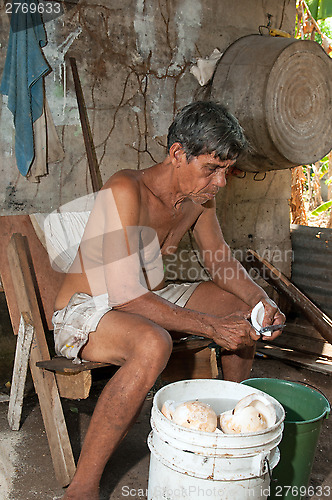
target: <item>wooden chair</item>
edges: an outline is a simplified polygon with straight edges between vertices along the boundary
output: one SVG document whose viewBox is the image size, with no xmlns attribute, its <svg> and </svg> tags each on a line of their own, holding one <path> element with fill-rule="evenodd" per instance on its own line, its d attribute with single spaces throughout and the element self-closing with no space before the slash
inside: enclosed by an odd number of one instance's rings
<svg viewBox="0 0 332 500">
<path fill-rule="evenodd" d="M 57 480 L 63 487 L 69 484 L 76 469 L 60 398 L 81 399 L 88 397 L 92 382 L 91 370 L 110 364 L 89 362 L 77 365 L 64 358 L 58 357 L 51 358 L 47 338 L 50 333 L 54 299 L 63 279 L 63 275 L 54 271 L 51 266 L 46 251 L 40 243 L 27 216 L 17 216 L 22 218 L 18 222 L 12 219 L 5 230 L 6 224 L 2 225 L 3 240 L 7 245 L 7 252 L 0 254 L 0 270 L 14 332 L 18 334 L 8 415 L 9 426 L 14 430 L 19 430 L 23 399 L 23 395 L 28 363 L 30 368 L 34 385 L 38 398 Z M 212 369 L 200 377 L 208 378 L 217 375 L 215 351 L 205 348 L 210 344 L 210 340 L 191 337 L 184 341 L 175 343 L 174 352 L 165 371 L 165 380 L 171 381 L 181 378 L 194 378 L 200 376 L 199 367 L 195 369 L 195 363 L 183 361 L 189 351 L 192 358 L 204 351 L 204 357 L 208 356 Z M 24 234 L 15 231 L 20 226 Z M 184 371 L 179 370 L 179 362 Z"/>
<path fill-rule="evenodd" d="M 27 364 L 29 364 L 35 389 L 37 393 L 55 472 L 57 479 L 62 486 L 69 484 L 75 472 L 75 463 L 62 408 L 60 396 L 72 398 L 84 398 L 88 396 L 91 385 L 91 369 L 106 364 L 96 363 L 91 363 L 75 366 L 66 360 L 61 366 L 56 358 L 52 361 L 50 355 L 46 337 L 49 333 L 45 319 L 40 297 L 26 236 L 16 233 L 12 237 L 8 246 L 8 260 L 17 303 L 21 318 L 19 327 L 10 398 L 8 417 L 10 427 L 14 430 L 19 430 Z M 48 369 L 40 369 L 37 364 L 50 363 Z"/>
</svg>

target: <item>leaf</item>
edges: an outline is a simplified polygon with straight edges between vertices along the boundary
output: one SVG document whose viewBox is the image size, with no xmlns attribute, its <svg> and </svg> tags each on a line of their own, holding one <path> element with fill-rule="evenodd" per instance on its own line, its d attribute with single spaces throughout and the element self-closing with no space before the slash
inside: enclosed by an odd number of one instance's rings
<svg viewBox="0 0 332 500">
<path fill-rule="evenodd" d="M 329 168 L 329 167 L 328 163 L 324 163 L 320 166 L 319 171 L 319 177 L 320 179 L 328 172 Z"/>
<path fill-rule="evenodd" d="M 331 209 L 332 204 L 332 200 L 329 201 L 324 203 L 311 212 L 312 213 L 310 214 L 315 216 L 321 214 L 321 213 L 327 211 L 330 207 Z"/>
</svg>

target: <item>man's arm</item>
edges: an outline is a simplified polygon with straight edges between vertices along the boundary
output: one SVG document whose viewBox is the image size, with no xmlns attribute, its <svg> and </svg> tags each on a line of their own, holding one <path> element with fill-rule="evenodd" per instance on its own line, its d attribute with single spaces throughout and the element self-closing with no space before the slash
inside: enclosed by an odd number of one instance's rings
<svg viewBox="0 0 332 500">
<path fill-rule="evenodd" d="M 285 317 L 280 311 L 264 290 L 251 279 L 249 275 L 239 261 L 234 258 L 230 249 L 224 239 L 216 213 L 216 208 L 215 200 L 205 204 L 204 210 L 197 220 L 194 226 L 193 233 L 200 250 L 204 264 L 212 279 L 219 287 L 233 294 L 238 297 L 252 308 L 260 301 L 264 302 L 265 312 L 263 326 L 284 323 Z M 268 338 L 274 338 L 282 332 L 278 330 L 273 336 Z"/>
</svg>

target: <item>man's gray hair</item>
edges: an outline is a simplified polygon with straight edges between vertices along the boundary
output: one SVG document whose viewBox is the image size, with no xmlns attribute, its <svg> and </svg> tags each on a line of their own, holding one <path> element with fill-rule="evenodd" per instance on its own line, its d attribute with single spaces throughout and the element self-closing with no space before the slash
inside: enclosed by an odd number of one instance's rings
<svg viewBox="0 0 332 500">
<path fill-rule="evenodd" d="M 243 152 L 248 150 L 249 146 L 243 130 L 238 121 L 227 109 L 224 105 L 209 101 L 198 101 L 185 106 L 176 116 L 168 131 L 167 144 L 167 153 L 175 142 L 179 142 L 182 146 L 186 154 L 188 161 L 202 154 L 210 154 L 214 153 L 221 161 L 228 160 L 234 160 Z"/>
</svg>

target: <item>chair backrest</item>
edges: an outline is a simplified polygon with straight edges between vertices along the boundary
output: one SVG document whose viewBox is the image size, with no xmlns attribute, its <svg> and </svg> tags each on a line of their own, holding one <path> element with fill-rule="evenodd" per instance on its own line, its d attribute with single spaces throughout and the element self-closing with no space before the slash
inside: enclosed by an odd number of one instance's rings
<svg viewBox="0 0 332 500">
<path fill-rule="evenodd" d="M 20 313 L 18 308 L 12 280 L 9 268 L 7 253 L 7 248 L 11 238 L 14 233 L 20 233 L 27 237 L 30 254 L 39 294 L 41 300 L 41 304 L 49 330 L 53 328 L 51 320 L 53 314 L 54 302 L 64 277 L 63 273 L 56 272 L 51 266 L 49 258 L 46 250 L 41 243 L 35 232 L 28 215 L 19 215 L 17 216 L 7 216 L 1 217 L 0 232 L 1 241 L 0 250 L 0 271 L 1 279 L 5 293 L 14 333 L 18 332 L 20 317 Z"/>
</svg>

